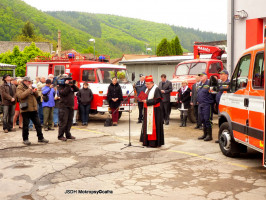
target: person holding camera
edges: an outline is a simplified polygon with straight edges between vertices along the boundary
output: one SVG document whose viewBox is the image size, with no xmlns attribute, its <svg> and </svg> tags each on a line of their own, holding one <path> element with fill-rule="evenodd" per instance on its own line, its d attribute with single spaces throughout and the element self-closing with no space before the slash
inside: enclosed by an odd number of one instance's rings
<svg viewBox="0 0 266 200">
<path fill-rule="evenodd" d="M 44 130 L 46 131 L 51 130 L 55 130 L 52 128 L 53 124 L 53 111 L 55 104 L 54 95 L 55 97 L 55 91 L 53 87 L 52 81 L 49 79 L 47 79 L 46 82 L 46 87 L 45 85 L 42 89 L 43 100 L 42 104 L 43 110 L 43 120 Z"/>
<path fill-rule="evenodd" d="M 37 101 L 36 98 L 38 98 L 38 94 L 37 89 L 32 87 L 32 83 L 29 77 L 24 77 L 22 82 L 17 88 L 17 97 L 19 98 L 20 104 L 20 109 L 22 114 L 23 120 L 23 130 L 22 128 L 23 143 L 26 145 L 30 145 L 31 143 L 28 138 L 29 134 L 29 120 L 31 119 L 35 126 L 37 132 L 38 142 L 43 143 L 48 143 L 49 141 L 45 139 L 44 139 L 41 127 L 40 118 L 39 120 L 37 109 L 38 109 L 37 105 Z"/>
<path fill-rule="evenodd" d="M 58 140 L 66 141 L 68 139 L 75 139 L 75 137 L 71 135 L 70 131 L 72 124 L 74 112 L 74 93 L 79 91 L 78 87 L 76 86 L 72 80 L 68 80 L 67 81 L 68 77 L 67 75 L 63 75 L 61 78 L 64 82 L 64 84 L 59 84 L 58 90 L 60 99 L 59 102 L 59 123 Z M 64 133 L 65 135 L 67 137 L 64 137 Z"/>
</svg>

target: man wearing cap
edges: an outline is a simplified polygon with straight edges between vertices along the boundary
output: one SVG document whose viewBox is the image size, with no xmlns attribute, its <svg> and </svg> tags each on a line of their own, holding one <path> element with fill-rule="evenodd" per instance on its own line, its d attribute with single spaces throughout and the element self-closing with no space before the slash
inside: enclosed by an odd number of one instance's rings
<svg viewBox="0 0 266 200">
<path fill-rule="evenodd" d="M 37 89 L 32 87 L 32 83 L 29 77 L 24 77 L 22 82 L 17 88 L 17 97 L 19 98 L 20 104 L 20 109 L 22 114 L 23 120 L 23 130 L 22 128 L 23 143 L 26 145 L 30 145 L 31 143 L 28 138 L 29 134 L 29 120 L 33 120 L 32 121 L 35 126 L 37 132 L 38 142 L 41 143 L 48 143 L 49 141 L 45 139 L 44 139 L 41 126 L 40 119 L 39 120 L 37 109 L 38 109 L 37 104 L 37 100 L 35 99 L 39 96 L 38 95 Z"/>
<path fill-rule="evenodd" d="M 137 96 L 143 91 L 144 93 L 146 89 L 145 80 L 145 76 L 142 74 L 139 75 L 140 78 L 139 82 L 138 80 L 135 86 L 136 92 L 137 92 Z M 142 123 L 143 117 L 143 102 L 138 100 L 138 105 L 139 113 L 138 122 L 136 123 Z"/>
<path fill-rule="evenodd" d="M 222 70 L 220 73 L 220 79 L 219 83 L 220 87 L 218 93 L 216 95 L 216 102 L 218 109 L 218 113 L 219 111 L 219 105 L 220 99 L 224 91 L 223 87 L 223 83 L 228 83 L 230 82 L 228 78 L 229 74 L 227 70 Z M 220 141 L 216 140 L 215 143 L 217 143 Z"/>
<path fill-rule="evenodd" d="M 169 125 L 169 117 L 171 109 L 170 102 L 170 94 L 172 91 L 172 83 L 170 81 L 166 80 L 166 76 L 167 75 L 163 74 L 161 76 L 161 82 L 159 84 L 159 88 L 161 91 L 163 99 L 162 98 L 161 109 L 162 109 L 165 123 L 165 125 Z"/>
<path fill-rule="evenodd" d="M 220 73 L 220 79 L 219 84 L 220 86 L 219 91 L 216 95 L 216 102 L 219 107 L 219 104 L 220 100 L 222 93 L 223 95 L 224 90 L 223 89 L 223 83 L 228 83 L 230 82 L 228 78 L 229 74 L 227 70 L 222 70 Z"/>
<path fill-rule="evenodd" d="M 201 72 L 203 73 L 199 74 L 201 81 L 200 85 L 199 86 L 197 97 L 197 101 L 199 105 L 199 114 L 202 121 L 203 127 L 203 135 L 197 139 L 200 139 L 198 140 L 204 139 L 204 141 L 208 141 L 212 140 L 212 118 L 213 114 L 212 107 L 213 109 L 214 99 L 215 101 L 213 94 L 210 93 L 210 84 L 206 73 L 205 72 Z"/>
<path fill-rule="evenodd" d="M 161 112 L 160 104 L 162 101 L 162 97 L 161 90 L 155 85 L 153 81 L 153 77 L 151 75 L 145 77 L 146 86 L 147 88 L 145 92 L 147 96 L 147 98 L 142 100 L 144 104 L 144 117 L 143 121 L 141 134 L 140 139 L 141 142 L 143 142 L 143 146 L 154 147 L 159 147 L 164 144 L 164 138 L 163 121 L 162 110 Z"/>
<path fill-rule="evenodd" d="M 55 97 L 55 91 L 53 87 L 51 79 L 47 79 L 46 82 L 46 87 L 45 85 L 42 89 L 43 100 L 42 104 L 43 112 L 43 120 L 44 130 L 46 131 L 50 130 L 54 130 L 52 126 L 53 126 L 53 111 L 55 104 L 54 95 Z M 47 99 L 48 97 L 48 101 L 46 101 Z"/>
<path fill-rule="evenodd" d="M 3 81 L 4 81 L 3 85 L 1 87 L 1 91 L 3 110 L 3 129 L 5 133 L 8 133 L 8 131 L 15 131 L 15 129 L 13 127 L 13 118 L 15 113 L 16 95 L 16 87 L 15 85 L 11 83 L 11 79 L 10 75 L 6 74 L 3 77 Z"/>
</svg>

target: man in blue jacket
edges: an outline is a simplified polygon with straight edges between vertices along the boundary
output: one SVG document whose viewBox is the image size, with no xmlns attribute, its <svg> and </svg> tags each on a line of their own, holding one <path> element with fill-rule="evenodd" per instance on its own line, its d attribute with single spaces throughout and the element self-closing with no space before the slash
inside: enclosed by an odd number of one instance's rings
<svg viewBox="0 0 266 200">
<path fill-rule="evenodd" d="M 44 122 L 44 130 L 46 131 L 50 130 L 54 130 L 52 126 L 53 126 L 53 112 L 55 104 L 54 98 L 55 94 L 55 91 L 53 87 L 52 83 L 53 82 L 49 79 L 46 80 L 46 85 L 42 88 L 43 102 L 42 102 Z"/>
<path fill-rule="evenodd" d="M 200 139 L 198 140 L 204 139 L 204 141 L 208 141 L 212 140 L 212 127 L 213 109 L 212 110 L 215 98 L 214 100 L 214 95 L 210 93 L 210 84 L 206 73 L 205 72 L 201 72 L 203 73 L 199 74 L 200 78 L 201 78 L 201 82 L 199 86 L 197 97 L 197 101 L 199 105 L 199 114 L 203 124 L 203 135 L 197 139 Z"/>
<path fill-rule="evenodd" d="M 145 80 L 145 76 L 142 74 L 140 74 L 140 80 L 138 81 L 137 82 L 135 86 L 137 94 L 138 96 L 142 90 L 144 93 L 146 89 Z M 138 100 L 139 116 L 137 124 L 138 123 L 142 123 L 143 117 L 143 102 L 139 101 Z"/>
</svg>

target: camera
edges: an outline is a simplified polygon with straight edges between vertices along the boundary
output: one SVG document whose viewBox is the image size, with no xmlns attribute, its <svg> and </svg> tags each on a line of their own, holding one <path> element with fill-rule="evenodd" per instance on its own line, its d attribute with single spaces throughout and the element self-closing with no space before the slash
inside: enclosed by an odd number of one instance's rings
<svg viewBox="0 0 266 200">
<path fill-rule="evenodd" d="M 55 80 L 57 86 L 58 85 L 65 85 L 66 80 L 69 80 L 70 82 L 74 82 L 74 80 L 72 80 L 71 74 L 72 76 L 71 72 L 69 75 L 63 74 L 64 75 L 60 75 L 56 77 L 56 82 Z"/>
</svg>

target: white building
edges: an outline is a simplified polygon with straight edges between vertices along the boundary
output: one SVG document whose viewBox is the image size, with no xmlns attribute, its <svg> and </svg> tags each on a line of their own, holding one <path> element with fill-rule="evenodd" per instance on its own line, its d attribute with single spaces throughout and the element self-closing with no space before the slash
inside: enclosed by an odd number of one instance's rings
<svg viewBox="0 0 266 200">
<path fill-rule="evenodd" d="M 227 49 L 227 67 L 229 71 L 233 70 L 239 58 L 244 50 L 248 48 L 257 44 L 263 43 L 264 31 L 264 27 L 266 24 L 266 11 L 265 13 L 266 5 L 266 0 L 228 0 L 228 14 Z"/>
</svg>

